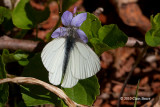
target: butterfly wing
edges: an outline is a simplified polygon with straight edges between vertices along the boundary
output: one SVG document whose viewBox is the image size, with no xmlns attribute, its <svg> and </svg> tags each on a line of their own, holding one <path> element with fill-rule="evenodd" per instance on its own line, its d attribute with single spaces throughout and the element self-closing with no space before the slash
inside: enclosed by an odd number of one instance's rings
<svg viewBox="0 0 160 107">
<path fill-rule="evenodd" d="M 80 42 L 76 42 L 73 48 L 73 50 L 71 50 L 70 57 L 67 67 L 65 75 L 61 86 L 65 88 L 70 88 L 76 85 L 79 79 L 84 79 L 92 76 L 97 73 L 100 69 L 100 61 L 98 57 L 92 50 L 88 45 Z M 61 81 L 62 76 L 63 62 L 65 51 L 65 39 L 63 38 L 57 38 L 46 45 L 42 52 L 41 57 L 42 57 L 42 61 L 45 67 L 49 72 L 49 80 L 51 83 L 55 85 L 59 85 Z"/>
<path fill-rule="evenodd" d="M 68 64 L 64 78 L 61 86 L 65 88 L 71 88 L 77 84 L 78 80 L 77 78 L 73 77 L 72 73 L 73 69 L 71 62 L 72 63 L 71 59 Z"/>
<path fill-rule="evenodd" d="M 49 79 L 50 83 L 54 84 L 55 85 L 59 85 L 61 81 L 62 75 L 62 69 L 63 65 L 64 53 L 65 49 L 64 47 L 65 43 L 65 39 L 63 38 L 57 38 L 47 44 L 44 48 L 41 54 L 42 61 L 45 67 L 49 73 Z"/>
<path fill-rule="evenodd" d="M 72 63 L 71 63 L 73 70 L 72 69 L 72 74 L 75 78 L 80 79 L 84 79 L 92 76 L 96 74 L 100 69 L 100 62 L 99 58 L 88 45 L 80 42 L 76 42 L 74 47 L 71 53 L 70 60 L 72 60 Z"/>
</svg>

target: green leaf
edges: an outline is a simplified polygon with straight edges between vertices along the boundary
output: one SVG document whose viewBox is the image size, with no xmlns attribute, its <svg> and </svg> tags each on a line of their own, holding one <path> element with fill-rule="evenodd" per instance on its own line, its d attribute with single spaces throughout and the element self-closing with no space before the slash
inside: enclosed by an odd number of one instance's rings
<svg viewBox="0 0 160 107">
<path fill-rule="evenodd" d="M 3 107 L 6 103 L 8 100 L 9 92 L 9 88 L 8 84 L 5 83 L 5 85 L 4 83 L 0 90 L 0 107 Z"/>
<path fill-rule="evenodd" d="M 97 38 L 92 38 L 90 41 L 94 48 L 95 53 L 100 56 L 103 52 L 108 50 L 113 49 L 106 44 L 101 41 Z"/>
<path fill-rule="evenodd" d="M 65 11 L 76 2 L 78 1 L 76 0 L 63 0 L 62 4 L 63 2 L 62 7 L 62 13 Z"/>
<path fill-rule="evenodd" d="M 98 37 L 98 31 L 101 27 L 101 23 L 98 18 L 94 15 L 90 13 L 87 12 L 87 18 L 82 24 L 80 27 L 80 29 L 84 31 L 88 38 L 90 41 L 90 39 Z"/>
<path fill-rule="evenodd" d="M 37 86 L 21 85 L 20 88 L 21 86 L 21 91 L 22 97 L 24 101 L 27 106 L 33 106 L 45 104 L 51 104 L 55 105 L 52 103 L 56 102 L 54 103 L 58 103 L 55 95 L 50 93 L 50 92 L 41 87 Z M 43 92 L 45 91 L 46 93 Z M 40 93 L 41 92 L 43 93 Z"/>
<path fill-rule="evenodd" d="M 26 8 L 31 8 L 29 4 L 29 0 L 19 0 L 21 1 L 17 4 L 16 8 L 14 8 L 12 16 L 12 18 L 14 25 L 20 28 L 25 29 L 29 29 L 34 27 L 34 25 L 31 19 L 30 20 L 30 15 L 28 15 L 32 13 L 28 13 L 28 9 Z"/>
<path fill-rule="evenodd" d="M 160 45 L 160 28 L 156 28 L 158 29 L 152 29 L 148 31 L 145 35 L 145 39 L 146 43 L 150 46 L 155 47 Z"/>
<path fill-rule="evenodd" d="M 23 66 L 25 66 L 29 63 L 27 57 L 28 59 L 28 54 L 24 53 L 23 51 L 19 51 L 19 50 L 15 52 L 10 54 L 8 50 L 6 49 L 4 49 L 2 55 L 4 62 L 5 63 L 16 62 L 17 60 L 19 64 Z"/>
<path fill-rule="evenodd" d="M 22 66 L 24 66 L 28 65 L 29 61 L 26 57 L 25 59 L 22 59 L 17 62 Z"/>
<path fill-rule="evenodd" d="M 16 7 L 17 8 L 14 8 L 12 16 L 12 18 L 14 25 L 20 28 L 25 29 L 29 29 L 34 28 L 38 24 L 43 21 L 47 19 L 49 17 L 49 13 L 50 13 L 48 6 L 44 11 L 40 11 L 36 10 L 31 6 L 29 1 L 31 0 L 20 0 L 20 1 Z"/>
<path fill-rule="evenodd" d="M 151 16 L 151 21 L 152 27 L 145 35 L 145 40 L 148 45 L 153 47 L 160 46 L 160 13 L 158 13 L 155 17 Z"/>
<path fill-rule="evenodd" d="M 1 14 L 0 17 L 0 25 L 4 20 L 4 18 Z"/>
<path fill-rule="evenodd" d="M 7 83 L 3 83 L 5 84 L 0 84 L 0 107 L 3 107 L 7 101 L 8 100 L 9 92 L 9 88 Z M 5 64 L 4 64 L 1 54 L 0 56 L 0 79 L 6 78 Z"/>
<path fill-rule="evenodd" d="M 0 25 L 4 20 L 5 14 L 7 9 L 5 8 L 0 6 Z"/>
<path fill-rule="evenodd" d="M 96 76 L 94 76 L 87 79 L 81 80 L 80 80 L 77 85 L 72 88 L 65 88 L 63 89 L 68 96 L 74 101 L 79 104 L 90 105 L 92 105 L 95 100 L 97 95 L 99 95 L 100 91 L 99 93 L 99 84 Z"/>
<path fill-rule="evenodd" d="M 29 30 L 23 29 L 22 29 L 13 37 L 16 38 L 21 39 L 26 35 Z"/>
<path fill-rule="evenodd" d="M 117 25 L 112 24 L 110 25 L 106 25 L 100 28 L 98 32 L 98 36 L 95 38 L 96 37 L 92 37 L 90 40 L 90 42 L 94 48 L 94 49 L 97 55 L 98 53 L 99 57 L 103 52 L 108 50 L 113 49 L 124 46 L 126 43 L 128 38 L 127 37 L 122 31 L 118 29 Z M 93 35 L 95 35 L 94 33 Z"/>
<path fill-rule="evenodd" d="M 60 100 L 58 100 L 58 97 L 49 91 L 47 90 L 43 87 L 35 85 L 23 85 L 22 87 L 21 85 L 21 90 L 22 96 L 24 101 L 27 106 L 32 106 L 46 104 L 51 104 L 60 105 Z M 36 54 L 34 57 L 29 60 L 29 64 L 25 67 L 22 75 L 26 77 L 33 77 L 39 79 L 48 83 L 49 83 L 48 78 L 48 73 L 44 67 L 41 60 L 40 54 Z"/>
<path fill-rule="evenodd" d="M 1 7 L 0 5 L 0 23 L 1 25 L 5 18 L 9 19 L 10 17 L 11 19 L 11 11 L 8 9 L 4 7 Z"/>
<path fill-rule="evenodd" d="M 157 13 L 153 18 L 153 16 L 152 14 L 150 21 L 151 19 L 152 28 L 160 27 L 160 13 Z"/>
<path fill-rule="evenodd" d="M 113 49 L 120 47 L 123 47 L 126 43 L 128 39 L 128 38 L 125 33 L 124 33 L 119 29 L 117 25 L 113 24 L 109 24 L 111 25 L 105 25 L 99 29 L 98 34 L 99 34 L 99 38 L 102 42 L 106 44 Z"/>
<path fill-rule="evenodd" d="M 7 31 L 12 29 L 13 28 L 12 19 L 12 14 L 11 10 L 7 9 L 8 8 L 2 7 L 0 5 L 0 24 L 2 24 L 2 26 L 3 26 L 5 31 L 7 32 Z"/>
</svg>

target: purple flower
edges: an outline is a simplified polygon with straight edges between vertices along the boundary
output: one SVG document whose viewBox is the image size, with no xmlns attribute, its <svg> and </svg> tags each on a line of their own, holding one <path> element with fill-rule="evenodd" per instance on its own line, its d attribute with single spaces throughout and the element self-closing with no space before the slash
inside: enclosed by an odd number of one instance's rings
<svg viewBox="0 0 160 107">
<path fill-rule="evenodd" d="M 77 37 L 81 39 L 84 43 L 87 43 L 88 41 L 88 39 L 85 33 L 80 29 L 79 28 L 84 21 L 85 21 L 87 17 L 87 13 L 82 13 L 75 16 L 73 15 L 75 14 L 72 14 L 76 12 L 76 8 L 75 7 L 74 12 L 72 13 L 68 11 L 65 11 L 63 14 L 61 18 L 62 22 L 62 24 L 66 27 L 61 27 L 57 29 L 52 33 L 51 37 L 54 38 L 60 37 L 63 36 L 72 36 L 77 38 Z"/>
</svg>

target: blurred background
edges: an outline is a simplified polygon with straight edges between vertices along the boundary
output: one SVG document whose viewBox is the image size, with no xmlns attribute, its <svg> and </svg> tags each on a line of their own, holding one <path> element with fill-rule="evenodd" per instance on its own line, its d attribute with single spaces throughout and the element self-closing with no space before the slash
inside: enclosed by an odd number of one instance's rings
<svg viewBox="0 0 160 107">
<path fill-rule="evenodd" d="M 77 6 L 77 12 L 84 11 L 92 13 L 100 20 L 102 25 L 117 24 L 119 28 L 128 36 L 131 41 L 134 40 L 144 41 L 144 37 L 146 32 L 151 28 L 150 17 L 151 15 L 155 15 L 160 11 L 159 4 L 158 0 L 73 0 L 74 2 L 70 3 L 68 10 L 73 11 L 74 6 Z M 126 46 L 126 47 L 119 48 L 114 50 L 110 50 L 105 52 L 100 56 L 101 62 L 101 71 L 97 75 L 100 85 L 100 95 L 96 99 L 93 105 L 97 107 L 115 107 L 117 103 L 117 99 L 128 74 L 131 70 L 135 62 L 137 57 L 140 53 L 143 47 L 129 46 L 131 47 Z M 136 90 L 138 81 L 140 79 L 138 96 L 141 97 L 150 98 L 150 100 L 139 100 L 137 103 L 137 107 L 149 107 L 153 106 L 156 107 L 160 107 L 159 102 L 157 99 L 160 92 L 160 48 L 159 47 L 155 48 L 149 48 L 143 59 L 140 63 L 135 69 L 124 91 L 123 96 L 134 97 Z M 44 41 L 47 41 L 48 35 L 52 32 L 54 27 L 61 26 L 61 24 L 57 24 L 60 18 L 59 13 L 63 7 L 62 5 L 58 5 L 58 2 L 64 2 L 65 0 L 53 1 L 55 0 L 30 0 L 30 3 L 33 8 L 37 10 L 44 10 L 48 5 L 49 7 L 50 13 L 48 18 L 39 24 L 38 23 L 37 27 L 29 30 L 22 30 L 16 27 L 8 21 L 12 21 L 13 20 L 6 21 L 7 24 L 3 23 L 0 27 L 0 37 L 7 36 L 11 38 L 21 38 L 34 41 L 35 37 Z M 23 102 L 18 91 L 18 88 L 13 87 L 16 89 L 9 94 L 9 100 L 6 107 L 18 107 L 13 103 L 18 102 Z M 17 62 L 12 62 L 7 65 L 6 70 L 12 74 L 20 75 L 24 67 L 18 66 Z M 20 0 L 0 0 L 0 5 L 8 8 L 9 9 L 13 10 L 14 8 Z M 133 107 L 134 103 L 134 100 L 121 100 L 122 107 Z M 46 104 L 47 105 L 35 106 L 38 107 L 53 107 L 52 105 Z M 41 15 L 37 17 L 42 17 Z M 0 52 L 2 53 L 2 49 Z"/>
</svg>

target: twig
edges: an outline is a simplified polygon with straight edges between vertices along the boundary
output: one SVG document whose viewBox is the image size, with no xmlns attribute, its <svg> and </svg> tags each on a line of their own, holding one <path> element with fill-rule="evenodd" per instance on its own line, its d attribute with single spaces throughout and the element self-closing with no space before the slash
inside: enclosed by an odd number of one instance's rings
<svg viewBox="0 0 160 107">
<path fill-rule="evenodd" d="M 102 7 L 98 7 L 93 13 L 94 15 L 98 17 L 104 10 Z"/>
<path fill-rule="evenodd" d="M 39 31 L 38 27 L 38 23 L 36 26 L 36 39 L 34 40 L 38 40 L 38 29 Z"/>
<path fill-rule="evenodd" d="M 14 39 L 7 36 L 4 36 L 0 37 L 0 49 L 4 49 L 19 50 L 19 49 L 22 50 L 31 52 L 37 49 L 37 48 L 41 48 L 40 50 L 42 50 L 42 49 L 44 45 L 44 43 L 40 43 L 39 41 L 23 40 L 19 39 Z M 40 46 L 38 47 L 38 45 L 41 45 L 41 47 Z"/>
<path fill-rule="evenodd" d="M 139 107 L 151 107 L 152 104 L 153 106 L 153 100 L 154 102 L 155 98 L 152 98 L 152 99 L 143 105 Z"/>
<path fill-rule="evenodd" d="M 143 57 L 148 48 L 148 46 L 146 46 L 140 54 L 136 60 L 135 64 L 133 65 L 131 70 L 128 75 L 124 83 L 119 96 L 117 106 L 118 107 L 120 106 L 120 100 L 121 102 L 120 98 L 123 94 L 125 88 L 134 70 L 137 66 Z"/>
<path fill-rule="evenodd" d="M 160 94 L 159 94 L 154 98 L 153 98 L 149 101 L 140 107 L 157 107 L 156 104 L 157 102 L 159 106 L 160 96 L 159 98 Z"/>
<path fill-rule="evenodd" d="M 128 37 L 128 40 L 125 46 L 128 47 L 144 47 L 145 46 L 145 42 L 143 41 L 138 40 L 132 37 Z"/>
<path fill-rule="evenodd" d="M 45 45 L 46 44 L 38 41 L 26 40 L 18 39 L 14 39 L 7 36 L 3 36 L 1 37 L 0 38 L 0 49 L 5 49 L 18 50 L 18 49 L 30 52 L 37 51 L 41 51 Z M 129 37 L 127 42 L 125 46 L 130 47 L 144 47 L 144 42 L 142 41 L 140 41 L 134 38 L 130 37 Z"/>
<path fill-rule="evenodd" d="M 52 92 L 65 101 L 68 106 L 71 107 L 78 107 L 76 106 L 85 107 L 89 107 L 87 106 L 83 106 L 85 105 L 78 104 L 73 101 L 60 89 L 54 86 L 42 81 L 35 78 L 29 77 L 13 77 L 15 78 L 10 78 L 0 79 L 0 84 L 9 82 L 13 83 L 24 84 L 30 84 L 39 85 L 43 87 Z"/>
<path fill-rule="evenodd" d="M 124 84 L 122 83 L 114 80 L 110 81 L 115 84 L 122 85 Z M 137 88 L 136 85 L 133 85 L 127 84 L 127 87 L 130 88 L 135 88 L 136 89 Z M 149 89 L 145 87 L 140 87 L 139 85 L 139 89 L 144 90 L 149 90 Z"/>
<path fill-rule="evenodd" d="M 160 94 L 159 94 L 154 98 L 153 98 L 149 101 L 140 107 L 159 107 L 160 95 L 159 97 Z M 155 105 L 158 103 L 158 106 Z"/>
<path fill-rule="evenodd" d="M 159 106 L 160 100 L 160 94 L 158 94 L 154 99 L 150 107 L 154 107 L 152 106 L 156 105 L 157 102 Z"/>
</svg>

